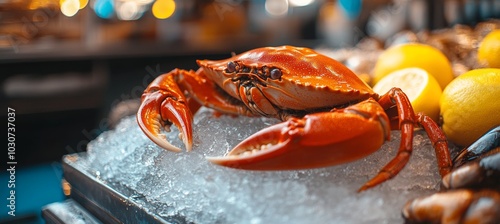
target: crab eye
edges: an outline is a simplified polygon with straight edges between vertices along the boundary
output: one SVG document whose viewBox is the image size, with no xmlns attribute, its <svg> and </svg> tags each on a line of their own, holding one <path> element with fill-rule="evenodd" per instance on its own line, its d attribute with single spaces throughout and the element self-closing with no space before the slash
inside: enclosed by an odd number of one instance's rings
<svg viewBox="0 0 500 224">
<path fill-rule="evenodd" d="M 274 80 L 279 79 L 281 78 L 282 74 L 281 70 L 276 68 L 274 68 L 270 70 L 270 78 Z"/>
<path fill-rule="evenodd" d="M 236 71 L 237 69 L 237 63 L 236 63 L 232 61 L 230 61 L 229 63 L 228 61 L 227 68 L 227 72 L 232 73 Z"/>
</svg>

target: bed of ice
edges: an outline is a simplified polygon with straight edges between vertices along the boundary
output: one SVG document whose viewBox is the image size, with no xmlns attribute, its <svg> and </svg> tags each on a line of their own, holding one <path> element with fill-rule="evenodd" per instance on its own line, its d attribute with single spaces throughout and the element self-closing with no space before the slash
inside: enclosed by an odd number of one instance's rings
<svg viewBox="0 0 500 224">
<path fill-rule="evenodd" d="M 399 145 L 399 132 L 393 131 L 391 141 L 386 143 L 379 151 L 364 159 L 344 165 L 317 169 L 290 171 L 246 171 L 216 166 L 205 160 L 205 156 L 222 156 L 240 141 L 255 132 L 278 121 L 273 119 L 223 116 L 216 118 L 211 110 L 202 108 L 195 116 L 194 127 L 194 146 L 192 152 L 173 153 L 157 147 L 143 134 L 136 124 L 135 117 L 126 117 L 114 130 L 103 133 L 89 144 L 87 154 L 77 162 L 99 180 L 120 192 L 146 210 L 167 220 L 183 222 L 208 223 L 402 223 L 401 210 L 406 201 L 417 196 L 430 194 L 438 189 L 439 176 L 433 149 L 424 131 L 417 131 L 414 140 L 414 151 L 409 163 L 398 176 L 375 188 L 361 193 L 355 191 L 366 181 L 375 175 L 395 154 Z M 169 135 L 175 145 L 183 146 L 179 139 L 177 130 L 173 128 Z"/>
<path fill-rule="evenodd" d="M 61 202 L 55 202 L 48 205 L 43 208 L 45 216 L 46 212 L 53 214 L 57 219 L 62 221 L 59 223 L 83 224 L 97 224 L 102 222 L 97 220 L 85 210 L 79 204 L 72 200 L 68 200 Z M 52 216 L 48 215 L 49 219 L 53 221 Z"/>
</svg>

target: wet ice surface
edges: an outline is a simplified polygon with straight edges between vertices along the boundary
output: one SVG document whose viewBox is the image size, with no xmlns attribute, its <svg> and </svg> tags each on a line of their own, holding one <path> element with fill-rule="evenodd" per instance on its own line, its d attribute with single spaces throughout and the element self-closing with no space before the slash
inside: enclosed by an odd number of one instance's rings
<svg viewBox="0 0 500 224">
<path fill-rule="evenodd" d="M 379 151 L 364 159 L 344 165 L 318 169 L 291 171 L 246 171 L 216 166 L 205 160 L 205 156 L 222 156 L 243 139 L 266 126 L 278 122 L 274 119 L 221 116 L 217 119 L 209 109 L 203 109 L 195 115 L 194 134 L 194 146 L 192 152 L 173 153 L 157 147 L 139 130 L 134 117 L 125 118 L 115 130 L 104 133 L 88 145 L 88 154 L 77 162 L 99 180 L 120 192 L 146 210 L 170 221 L 202 223 L 397 223 L 403 222 L 400 212 L 407 199 L 429 194 L 438 190 L 439 176 L 433 149 L 425 133 L 421 131 L 416 132 L 414 142 L 414 151 L 409 163 L 397 177 L 375 188 L 362 193 L 355 192 L 365 182 L 376 174 L 395 154 L 399 145 L 399 132 L 392 132 L 392 140 L 384 145 Z M 176 146 L 183 146 L 179 139 L 177 129 L 168 134 Z"/>
<path fill-rule="evenodd" d="M 46 206 L 43 208 L 44 212 L 48 212 L 54 215 L 58 219 L 56 220 L 61 220 L 61 223 L 84 224 L 96 224 L 101 223 L 92 216 L 77 203 L 72 200 L 68 200 L 61 202 L 55 202 Z M 51 215 L 47 217 L 52 217 Z M 49 219 L 53 221 L 53 219 Z"/>
</svg>

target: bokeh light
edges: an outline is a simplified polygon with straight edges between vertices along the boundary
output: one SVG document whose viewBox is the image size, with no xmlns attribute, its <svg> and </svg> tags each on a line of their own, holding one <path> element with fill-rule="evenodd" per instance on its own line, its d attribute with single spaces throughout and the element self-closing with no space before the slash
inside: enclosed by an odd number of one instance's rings
<svg viewBox="0 0 500 224">
<path fill-rule="evenodd" d="M 61 0 L 60 3 L 60 7 L 61 11 L 65 16 L 70 17 L 74 16 L 79 10 L 80 8 L 80 1 L 78 0 Z"/>
<path fill-rule="evenodd" d="M 346 14 L 350 19 L 354 19 L 359 16 L 362 6 L 362 0 L 339 0 L 338 2 L 339 6 L 343 9 Z"/>
<path fill-rule="evenodd" d="M 141 14 L 139 8 L 140 8 L 136 1 L 127 1 L 125 2 L 124 2 L 119 6 L 118 7 L 117 11 L 117 15 L 120 20 L 136 20 L 140 18 Z"/>
<path fill-rule="evenodd" d="M 286 15 L 288 13 L 288 9 L 289 5 L 287 0 L 266 0 L 265 4 L 265 8 L 267 13 L 272 16 L 278 17 Z"/>
<path fill-rule="evenodd" d="M 82 9 L 86 7 L 89 1 L 90 0 L 79 0 L 80 6 L 79 10 L 80 9 Z"/>
<path fill-rule="evenodd" d="M 55 6 L 57 7 L 58 5 L 58 1 L 56 0 L 32 0 L 29 4 L 27 9 L 34 10 L 41 8 L 51 8 Z"/>
<path fill-rule="evenodd" d="M 290 5 L 292 6 L 299 7 L 305 6 L 309 5 L 315 1 L 313 0 L 288 0 Z"/>
<path fill-rule="evenodd" d="M 139 5 L 147 5 L 153 2 L 155 0 L 133 0 Z"/>
<path fill-rule="evenodd" d="M 170 17 L 175 11 L 176 5 L 174 1 L 172 0 L 156 0 L 152 7 L 152 12 L 155 17 L 159 19 L 166 19 Z"/>
<path fill-rule="evenodd" d="M 108 19 L 112 17 L 114 12 L 114 5 L 113 0 L 96 0 L 94 3 L 94 10 L 97 16 L 104 19 Z"/>
</svg>

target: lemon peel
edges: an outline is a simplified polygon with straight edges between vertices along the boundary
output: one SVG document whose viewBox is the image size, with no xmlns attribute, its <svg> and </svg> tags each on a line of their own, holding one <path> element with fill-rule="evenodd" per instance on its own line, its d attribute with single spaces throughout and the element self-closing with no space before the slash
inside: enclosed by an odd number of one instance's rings
<svg viewBox="0 0 500 224">
<path fill-rule="evenodd" d="M 497 29 L 487 34 L 481 42 L 478 48 L 478 63 L 486 67 L 496 68 L 500 68 L 500 29 Z"/>
<path fill-rule="evenodd" d="M 459 145 L 464 147 L 468 146 L 475 141 L 482 135 L 492 128 L 500 125 L 500 101 L 498 100 L 500 95 L 500 69 L 492 68 L 484 68 L 469 71 L 459 76 L 455 79 L 444 89 L 440 99 L 440 114 L 442 118 L 442 128 L 449 140 Z"/>
<path fill-rule="evenodd" d="M 373 77 L 374 84 L 375 84 L 391 72 L 405 68 L 414 67 L 418 67 L 425 70 L 437 80 L 442 90 L 454 77 L 452 67 L 450 62 L 446 56 L 439 50 L 429 45 L 417 43 L 406 43 L 393 46 L 385 50 L 378 58 L 374 68 Z"/>
</svg>

